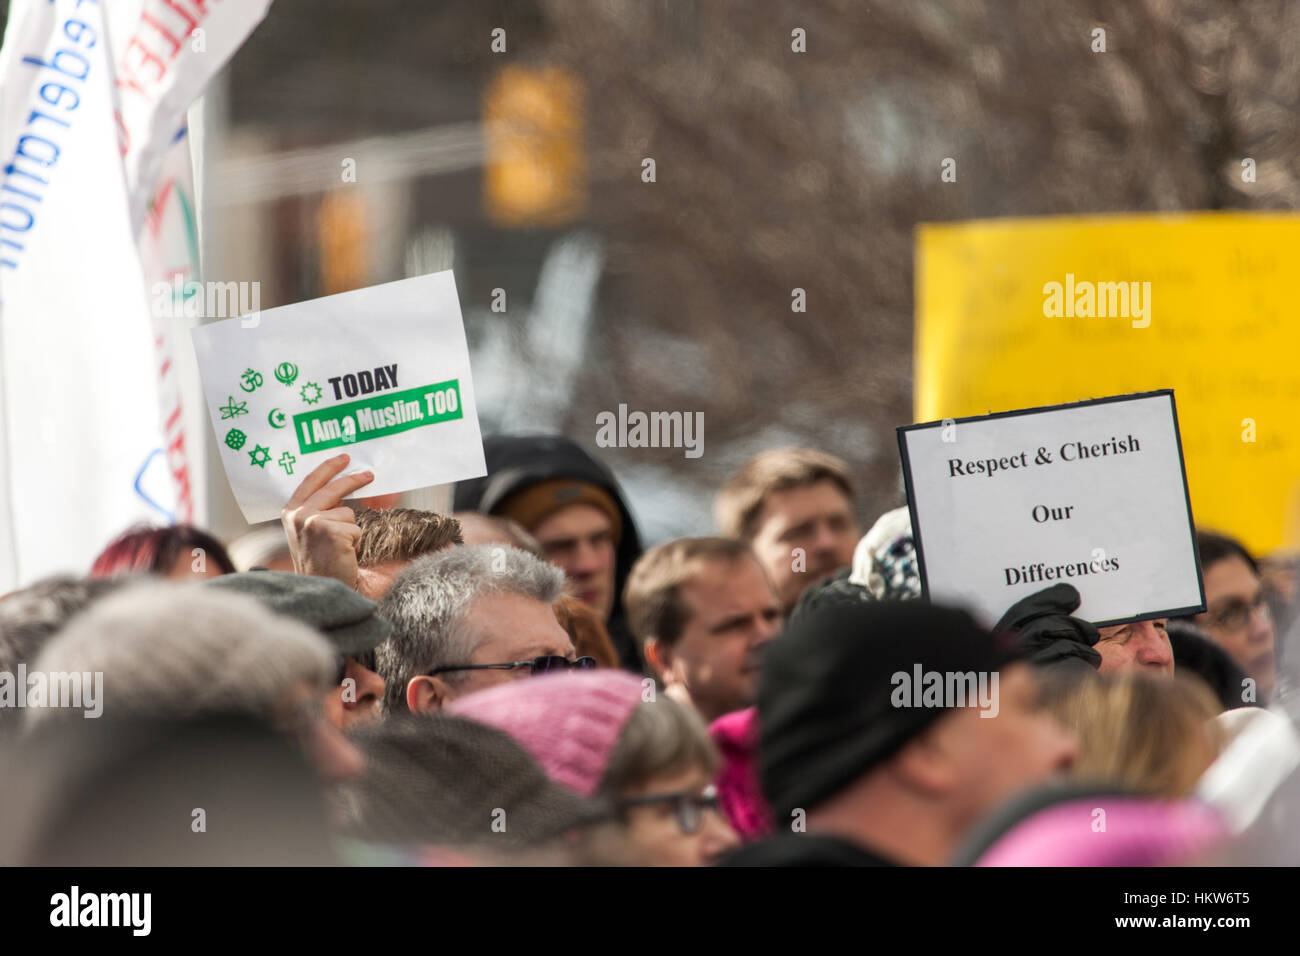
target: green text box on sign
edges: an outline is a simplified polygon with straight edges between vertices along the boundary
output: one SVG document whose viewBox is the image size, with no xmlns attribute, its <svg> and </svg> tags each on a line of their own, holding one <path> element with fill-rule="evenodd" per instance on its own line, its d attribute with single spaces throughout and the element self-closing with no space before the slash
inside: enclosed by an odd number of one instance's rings
<svg viewBox="0 0 1300 956">
<path fill-rule="evenodd" d="M 379 395 L 349 403 L 294 415 L 294 425 L 300 452 L 309 453 L 387 436 L 419 427 L 457 419 L 463 417 L 458 380 L 451 380 L 432 385 Z"/>
</svg>

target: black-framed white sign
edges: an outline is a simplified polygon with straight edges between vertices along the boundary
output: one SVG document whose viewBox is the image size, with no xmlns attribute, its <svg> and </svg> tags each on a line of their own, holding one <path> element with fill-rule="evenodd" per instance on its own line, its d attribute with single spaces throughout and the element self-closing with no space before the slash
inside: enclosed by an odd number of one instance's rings
<svg viewBox="0 0 1300 956">
<path fill-rule="evenodd" d="M 1173 391 L 1164 390 L 899 427 L 898 436 L 923 592 L 932 601 L 966 606 L 991 625 L 1018 599 L 1062 581 L 1076 586 L 1083 601 L 1076 615 L 1100 626 L 1203 612 L 1205 603 Z"/>
</svg>

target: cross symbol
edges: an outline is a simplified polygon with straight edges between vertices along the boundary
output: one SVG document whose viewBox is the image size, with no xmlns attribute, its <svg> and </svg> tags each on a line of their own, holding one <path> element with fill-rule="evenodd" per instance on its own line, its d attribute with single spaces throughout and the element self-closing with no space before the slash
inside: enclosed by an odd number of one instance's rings
<svg viewBox="0 0 1300 956">
<path fill-rule="evenodd" d="M 297 459 L 287 451 L 285 451 L 277 462 L 285 471 L 287 475 L 293 475 L 293 466 Z"/>
</svg>

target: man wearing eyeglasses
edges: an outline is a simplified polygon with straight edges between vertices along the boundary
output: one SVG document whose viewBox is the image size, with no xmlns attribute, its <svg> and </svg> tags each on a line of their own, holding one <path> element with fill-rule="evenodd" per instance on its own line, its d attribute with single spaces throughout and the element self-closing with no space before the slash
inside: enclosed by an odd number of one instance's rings
<svg viewBox="0 0 1300 956">
<path fill-rule="evenodd" d="M 377 650 L 376 663 L 387 685 L 382 709 L 387 713 L 439 711 L 453 700 L 498 683 L 541 673 L 594 666 L 592 658 L 575 659 L 572 642 L 555 617 L 552 607 L 563 591 L 564 572 L 525 551 L 500 545 L 467 545 L 439 552 L 416 561 L 399 576 L 380 606 L 380 615 L 392 625 L 392 636 Z"/>
</svg>

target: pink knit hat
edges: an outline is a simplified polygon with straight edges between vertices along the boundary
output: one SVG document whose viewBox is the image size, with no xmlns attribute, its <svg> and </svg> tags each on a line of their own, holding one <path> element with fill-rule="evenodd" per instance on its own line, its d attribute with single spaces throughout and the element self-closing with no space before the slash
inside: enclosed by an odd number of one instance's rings
<svg viewBox="0 0 1300 956">
<path fill-rule="evenodd" d="M 976 862 L 976 866 L 1001 866 L 1138 867 L 1183 865 L 1201 858 L 1228 836 L 1224 820 L 1210 807 L 1193 799 L 1171 800 L 1134 796 L 1081 798 L 1049 807 L 1026 818 L 998 839 Z M 1098 808 L 1105 809 L 1103 828 L 1098 828 Z"/>
<path fill-rule="evenodd" d="M 527 750 L 552 780 L 587 798 L 593 795 L 603 777 L 611 752 L 634 709 L 642 702 L 642 680 L 627 672 L 612 669 L 543 675 L 507 682 L 452 702 L 449 712 L 492 726 L 508 734 Z"/>
</svg>

